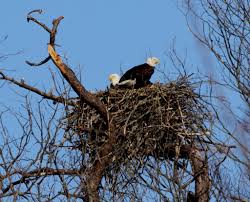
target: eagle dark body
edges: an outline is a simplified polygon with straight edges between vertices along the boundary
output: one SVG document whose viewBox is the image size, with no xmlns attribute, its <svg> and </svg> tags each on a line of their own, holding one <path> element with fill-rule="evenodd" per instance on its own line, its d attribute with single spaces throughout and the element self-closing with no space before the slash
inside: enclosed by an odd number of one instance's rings
<svg viewBox="0 0 250 202">
<path fill-rule="evenodd" d="M 121 82 L 127 80 L 132 80 L 136 79 L 136 83 L 134 87 L 134 88 L 138 88 L 143 87 L 147 85 L 151 84 L 150 79 L 152 75 L 154 72 L 154 67 L 151 66 L 146 63 L 139 65 L 132 68 L 127 71 L 121 78 L 119 82 Z"/>
</svg>

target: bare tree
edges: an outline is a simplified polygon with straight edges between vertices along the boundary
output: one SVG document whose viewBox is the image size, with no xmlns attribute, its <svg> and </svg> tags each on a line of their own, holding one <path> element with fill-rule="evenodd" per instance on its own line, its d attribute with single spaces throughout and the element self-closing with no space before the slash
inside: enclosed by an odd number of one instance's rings
<svg viewBox="0 0 250 202">
<path fill-rule="evenodd" d="M 249 112 L 250 106 L 250 59 L 250 9 L 250 0 L 234 0 L 230 1 L 218 0 L 203 0 L 199 1 L 191 0 L 181 0 L 182 5 L 181 9 L 186 18 L 187 24 L 190 30 L 198 41 L 203 45 L 215 56 L 217 64 L 221 68 L 217 72 L 221 73 L 220 77 L 212 81 L 217 87 L 229 89 L 231 94 L 236 97 L 239 96 L 241 99 L 241 103 L 238 103 L 238 109 L 232 109 L 231 100 L 227 102 L 226 106 L 227 110 L 236 121 L 237 127 L 232 130 L 232 124 L 228 124 L 227 116 L 223 113 L 218 113 L 217 109 L 216 115 L 219 121 L 220 128 L 227 136 L 223 139 L 229 139 L 236 144 L 241 151 L 237 150 L 233 153 L 229 153 L 234 170 L 240 170 L 241 175 L 237 176 L 235 184 L 230 184 L 228 175 L 223 176 L 222 169 L 217 169 L 217 185 L 220 185 L 219 195 L 224 195 L 224 200 L 242 200 L 249 197 L 249 173 L 250 167 L 249 160 L 250 152 L 249 148 L 250 120 Z M 219 183 L 218 179 L 228 181 L 228 183 Z"/>
<path fill-rule="evenodd" d="M 14 200 L 43 200 L 50 201 L 55 199 L 71 201 L 143 201 L 147 200 L 164 201 L 209 201 L 211 191 L 217 187 L 210 181 L 212 175 L 210 171 L 211 161 L 222 165 L 232 146 L 217 142 L 215 132 L 212 127 L 216 117 L 212 115 L 213 107 L 209 101 L 211 97 L 204 97 L 200 91 L 205 80 L 181 73 L 176 80 L 163 84 L 156 84 L 152 86 L 138 89 L 111 89 L 94 93 L 87 91 L 73 71 L 62 59 L 55 49 L 55 42 L 58 26 L 63 18 L 62 16 L 54 20 L 51 29 L 31 15 L 35 13 L 42 13 L 41 9 L 29 12 L 27 20 L 35 23 L 48 32 L 50 39 L 48 46 L 48 56 L 39 63 L 27 62 L 30 66 L 40 66 L 52 61 L 59 70 L 57 76 L 52 72 L 51 76 L 55 87 L 55 91 L 43 91 L 28 84 L 23 80 L 13 79 L 0 70 L 0 79 L 4 81 L 18 86 L 40 96 L 41 98 L 36 106 L 29 95 L 24 96 L 24 109 L 22 113 L 15 113 L 8 108 L 0 114 L 0 122 L 2 142 L 0 146 L 0 198 L 6 198 Z M 19 132 L 23 134 L 19 137 L 13 136 L 6 126 L 5 117 L 11 113 L 19 125 Z M 171 60 L 185 66 L 174 53 Z M 56 80 L 60 78 L 60 87 Z M 73 97 L 76 93 L 78 97 Z M 217 157 L 214 153 L 218 153 Z"/>
<path fill-rule="evenodd" d="M 249 38 L 250 21 L 249 6 L 250 2 L 246 0 L 223 1 L 207 0 L 198 1 L 186 0 L 185 2 L 186 10 L 185 14 L 187 18 L 188 26 L 196 38 L 210 49 L 225 70 L 224 79 L 229 86 L 240 94 L 249 108 L 250 104 L 249 98 L 250 96 L 250 76 L 249 67 L 250 63 L 249 58 L 249 53 L 250 36 Z M 203 29 L 193 27 L 194 23 L 194 17 L 197 23 L 201 23 Z"/>
</svg>

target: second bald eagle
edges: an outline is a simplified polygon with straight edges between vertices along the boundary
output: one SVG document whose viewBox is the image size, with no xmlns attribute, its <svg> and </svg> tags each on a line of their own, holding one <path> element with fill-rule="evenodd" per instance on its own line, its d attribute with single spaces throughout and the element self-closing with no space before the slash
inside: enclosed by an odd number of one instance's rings
<svg viewBox="0 0 250 202">
<path fill-rule="evenodd" d="M 139 88 L 151 84 L 150 79 L 154 71 L 155 66 L 160 63 L 160 60 L 158 58 L 152 57 L 147 59 L 146 63 L 136 66 L 130 69 L 120 78 L 120 76 L 116 74 L 111 74 L 109 77 L 110 82 L 111 80 L 111 85 L 113 86 L 126 87 L 131 86 L 135 88 Z"/>
</svg>

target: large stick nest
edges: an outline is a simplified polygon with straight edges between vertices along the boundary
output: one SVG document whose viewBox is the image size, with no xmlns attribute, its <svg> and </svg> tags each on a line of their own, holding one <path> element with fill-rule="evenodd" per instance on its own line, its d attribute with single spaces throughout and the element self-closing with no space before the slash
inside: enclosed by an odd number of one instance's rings
<svg viewBox="0 0 250 202">
<path fill-rule="evenodd" d="M 173 151 L 173 145 L 177 145 L 181 146 L 190 145 L 196 139 L 206 135 L 207 131 L 205 124 L 209 116 L 207 111 L 203 104 L 202 98 L 196 93 L 192 85 L 185 76 L 172 82 L 165 84 L 156 84 L 142 88 L 136 89 L 111 89 L 96 93 L 96 94 L 107 107 L 109 113 L 110 121 L 117 128 L 119 137 L 117 142 L 114 146 L 114 153 L 112 158 L 121 160 L 128 159 L 138 156 L 153 156 L 157 158 L 174 158 L 176 155 L 176 151 Z M 107 128 L 104 122 L 94 109 L 85 104 L 79 104 L 77 107 L 73 108 L 67 117 L 67 125 L 68 131 L 73 131 L 74 136 L 70 141 L 76 145 L 88 156 L 94 156 L 98 153 L 98 149 L 106 140 L 109 133 L 106 129 Z M 188 154 L 180 154 L 180 158 L 187 158 Z"/>
</svg>

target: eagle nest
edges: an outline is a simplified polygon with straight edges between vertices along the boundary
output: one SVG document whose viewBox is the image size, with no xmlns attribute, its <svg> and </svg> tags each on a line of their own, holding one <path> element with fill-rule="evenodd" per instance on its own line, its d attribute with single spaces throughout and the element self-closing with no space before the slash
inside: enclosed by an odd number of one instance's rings
<svg viewBox="0 0 250 202">
<path fill-rule="evenodd" d="M 156 84 L 137 89 L 110 89 L 106 91 L 97 92 L 96 95 L 106 106 L 109 112 L 110 122 L 114 125 L 117 130 L 118 139 L 114 147 L 112 158 L 116 161 L 120 162 L 124 162 L 124 160 L 137 158 L 138 156 L 143 157 L 152 156 L 158 159 L 172 159 L 176 157 L 176 148 L 172 145 L 177 145 L 184 148 L 195 140 L 200 139 L 209 133 L 205 126 L 209 117 L 209 113 L 205 106 L 203 101 L 199 94 L 195 93 L 194 86 L 188 81 L 187 77 L 183 77 L 166 84 Z M 89 157 L 95 158 L 101 145 L 105 143 L 109 134 L 104 121 L 94 109 L 85 104 L 82 104 L 70 110 L 66 119 L 67 131 L 71 132 L 70 139 L 71 143 Z M 188 158 L 188 151 L 179 154 L 179 158 Z"/>
</svg>

